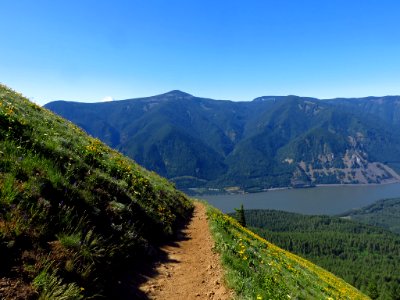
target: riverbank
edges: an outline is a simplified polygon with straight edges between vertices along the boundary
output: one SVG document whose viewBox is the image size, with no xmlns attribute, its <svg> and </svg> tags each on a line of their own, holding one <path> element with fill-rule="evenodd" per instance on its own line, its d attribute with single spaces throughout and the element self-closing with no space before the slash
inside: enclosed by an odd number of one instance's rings
<svg viewBox="0 0 400 300">
<path fill-rule="evenodd" d="M 197 197 L 207 201 L 224 212 L 233 212 L 243 204 L 245 209 L 271 209 L 308 214 L 323 214 L 332 215 L 341 213 L 356 208 L 360 208 L 381 199 L 400 197 L 400 181 L 395 183 L 354 185 L 323 185 L 310 188 L 283 188 L 257 193 L 234 194 L 202 195 Z"/>
<path fill-rule="evenodd" d="M 265 188 L 239 189 L 239 187 L 234 189 L 230 188 L 192 188 L 185 190 L 181 190 L 191 196 L 200 196 L 223 195 L 236 195 L 249 194 L 262 193 L 272 191 L 289 190 L 296 189 L 308 189 L 318 187 L 329 187 L 352 186 L 376 186 L 400 183 L 400 179 L 393 178 L 391 179 L 383 180 L 379 183 L 345 183 L 323 184 L 316 184 L 299 186 L 295 186 L 275 187 L 265 189 Z"/>
<path fill-rule="evenodd" d="M 396 179 L 392 179 L 394 180 L 385 180 L 379 183 L 359 183 L 355 184 L 351 183 L 347 184 L 318 184 L 314 186 L 316 187 L 320 187 L 339 186 L 373 186 L 388 185 L 393 184 L 400 183 L 400 180 Z"/>
</svg>

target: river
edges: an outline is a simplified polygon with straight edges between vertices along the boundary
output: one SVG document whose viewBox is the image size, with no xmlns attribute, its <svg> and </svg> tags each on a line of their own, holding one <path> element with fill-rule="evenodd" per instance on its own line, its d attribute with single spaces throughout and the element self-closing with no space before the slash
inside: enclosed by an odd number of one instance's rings
<svg viewBox="0 0 400 300">
<path fill-rule="evenodd" d="M 244 194 L 220 195 L 204 195 L 198 198 L 205 200 L 214 206 L 226 213 L 232 212 L 243 203 L 245 209 L 273 209 L 306 214 L 323 214 L 332 215 L 342 213 L 355 208 L 360 208 L 381 199 L 389 198 L 400 197 L 400 183 L 392 183 L 394 184 L 370 185 L 356 185 L 348 186 L 344 185 L 336 186 L 320 186 L 312 188 L 300 189 L 291 189 L 273 190 L 265 192 Z"/>
</svg>

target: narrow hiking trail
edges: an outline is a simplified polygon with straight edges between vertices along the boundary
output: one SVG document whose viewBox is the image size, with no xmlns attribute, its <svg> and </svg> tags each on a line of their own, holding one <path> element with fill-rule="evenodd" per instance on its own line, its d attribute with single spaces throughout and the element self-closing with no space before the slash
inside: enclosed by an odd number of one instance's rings
<svg viewBox="0 0 400 300">
<path fill-rule="evenodd" d="M 156 268 L 156 276 L 147 280 L 139 289 L 148 296 L 149 299 L 170 300 L 210 299 L 217 300 L 224 300 L 232 298 L 232 293 L 223 285 L 223 271 L 220 264 L 219 255 L 212 250 L 214 243 L 210 233 L 206 216 L 206 209 L 204 205 L 196 202 L 193 216 L 189 224 L 183 231 L 183 236 L 182 240 L 177 242 L 173 245 L 169 245 L 162 248 L 168 257 L 167 262 L 160 263 Z"/>
</svg>

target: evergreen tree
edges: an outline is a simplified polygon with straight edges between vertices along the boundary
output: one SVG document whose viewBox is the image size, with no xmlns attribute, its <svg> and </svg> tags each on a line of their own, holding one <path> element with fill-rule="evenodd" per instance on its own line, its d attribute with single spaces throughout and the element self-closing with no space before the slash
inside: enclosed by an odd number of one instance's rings
<svg viewBox="0 0 400 300">
<path fill-rule="evenodd" d="M 240 209 L 236 209 L 235 207 L 236 213 L 236 217 L 239 223 L 240 224 L 244 227 L 246 227 L 246 223 L 244 209 L 243 205 L 242 203 Z"/>
<path fill-rule="evenodd" d="M 374 282 L 370 282 L 368 286 L 368 295 L 369 295 L 371 299 L 376 299 L 380 296 L 379 295 L 376 283 Z"/>
</svg>

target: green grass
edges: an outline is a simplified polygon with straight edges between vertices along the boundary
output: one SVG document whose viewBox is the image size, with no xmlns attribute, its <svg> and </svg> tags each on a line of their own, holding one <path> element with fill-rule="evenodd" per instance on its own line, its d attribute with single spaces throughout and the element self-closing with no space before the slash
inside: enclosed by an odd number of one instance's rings
<svg viewBox="0 0 400 300">
<path fill-rule="evenodd" d="M 129 269 L 135 261 L 151 254 L 160 242 L 171 237 L 179 224 L 188 218 L 192 209 L 191 201 L 165 179 L 144 169 L 131 160 L 93 138 L 71 123 L 32 103 L 21 95 L 0 84 L 0 256 L 2 260 L 0 275 L 12 281 L 21 281 L 41 294 L 45 289 L 33 281 L 46 269 L 52 286 L 58 286 L 66 291 L 73 286 L 79 286 L 79 297 L 93 297 L 99 295 L 110 298 L 123 293 L 117 281 L 123 281 L 126 273 L 136 271 Z"/>
<path fill-rule="evenodd" d="M 221 254 L 221 258 L 226 271 L 226 279 L 228 284 L 236 293 L 238 299 L 356 299 L 369 299 L 368 297 L 341 279 L 329 272 L 298 256 L 284 250 L 268 242 L 241 225 L 235 220 L 208 205 L 208 215 L 210 226 L 216 242 L 216 250 Z"/>
<path fill-rule="evenodd" d="M 85 288 L 79 288 L 76 284 L 72 283 L 66 284 L 59 278 L 54 274 L 48 274 L 44 269 L 33 281 L 33 286 L 39 291 L 39 295 L 38 300 L 78 300 L 83 298 L 81 293 Z"/>
</svg>

